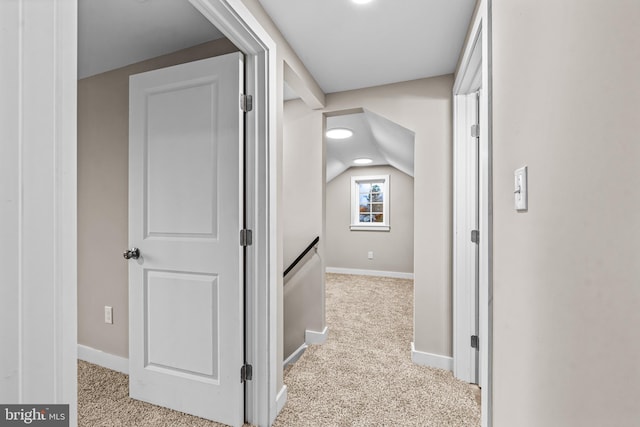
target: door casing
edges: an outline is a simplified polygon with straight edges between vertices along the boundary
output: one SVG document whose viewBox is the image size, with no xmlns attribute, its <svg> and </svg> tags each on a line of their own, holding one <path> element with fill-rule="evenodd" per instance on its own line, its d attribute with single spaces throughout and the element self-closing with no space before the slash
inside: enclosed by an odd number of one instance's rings
<svg viewBox="0 0 640 427">
<path fill-rule="evenodd" d="M 469 93 L 459 94 L 454 97 L 454 108 L 456 119 L 454 130 L 454 172 L 453 179 L 454 199 L 453 222 L 453 290 L 454 294 L 453 319 L 454 334 L 453 349 L 453 370 L 456 377 L 469 383 L 479 383 L 477 365 L 478 351 L 471 347 L 471 335 L 478 335 L 477 324 L 478 311 L 476 306 L 477 298 L 476 282 L 478 271 L 478 245 L 471 241 L 471 230 L 478 229 L 477 219 L 478 207 L 477 187 L 478 183 L 478 160 L 477 139 L 471 136 L 471 126 L 477 123 L 477 91 L 480 86 L 472 86 Z"/>
<path fill-rule="evenodd" d="M 247 248 L 246 259 L 246 361 L 253 366 L 253 379 L 247 382 L 245 396 L 245 422 L 261 426 L 271 425 L 277 414 L 277 364 L 278 262 L 277 252 L 279 248 L 277 222 L 278 192 L 276 175 L 279 166 L 276 129 L 277 72 L 276 45 L 265 29 L 259 24 L 241 0 L 189 0 L 218 29 L 245 54 L 245 92 L 253 96 L 253 110 L 245 116 L 246 162 L 246 226 L 253 231 L 253 244 Z"/>
<path fill-rule="evenodd" d="M 492 90 L 491 61 L 491 0 L 480 0 L 477 5 L 456 74 L 453 90 L 454 104 L 462 101 L 462 97 L 471 91 L 474 85 L 478 84 L 481 89 L 479 103 L 480 112 L 479 121 L 480 128 L 479 157 L 479 229 L 480 235 L 479 250 L 479 382 L 482 388 L 481 413 L 481 427 L 492 427 L 492 262 L 492 140 L 491 128 L 492 122 L 491 99 Z M 456 131 L 462 121 L 458 111 L 454 107 L 454 127 Z M 454 323 L 454 342 L 460 341 L 457 335 L 463 332 L 466 338 L 468 332 L 464 330 L 459 331 Z M 457 300 L 454 288 L 454 306 L 458 305 L 462 306 L 463 302 Z M 478 81 L 478 71 L 480 76 Z"/>
<path fill-rule="evenodd" d="M 77 283 L 76 208 L 76 114 L 77 104 L 75 84 L 77 77 L 77 0 L 35 6 L 24 2 L 8 5 L 7 23 L 15 17 L 33 17 L 31 31 L 14 25 L 9 29 L 7 42 L 10 46 L 27 31 L 30 38 L 11 51 L 14 57 L 27 54 L 29 58 L 42 58 L 42 63 L 33 60 L 20 69 L 24 80 L 33 75 L 50 75 L 51 79 L 41 81 L 55 90 L 43 91 L 54 101 L 39 109 L 40 103 L 19 104 L 22 118 L 48 122 L 53 126 L 38 128 L 39 141 L 55 141 L 56 151 L 24 155 L 23 162 L 39 159 L 52 165 L 59 177 L 53 184 L 55 196 L 52 210 L 41 210 L 41 221 L 54 236 L 54 244 L 48 252 L 56 273 L 51 299 L 55 328 L 51 349 L 40 348 L 38 360 L 57 360 L 49 382 L 54 391 L 50 401 L 70 404 L 71 425 L 75 425 L 77 413 L 76 385 L 77 375 L 75 364 L 77 353 L 76 321 L 77 317 L 76 296 Z M 279 167 L 276 132 L 277 81 L 278 73 L 275 43 L 241 0 L 189 0 L 192 4 L 246 55 L 246 91 L 254 96 L 254 110 L 247 115 L 247 180 L 247 222 L 253 233 L 253 244 L 247 252 L 248 265 L 247 274 L 247 361 L 253 365 L 253 380 L 246 386 L 246 422 L 262 426 L 271 425 L 277 414 L 277 315 L 278 309 L 277 290 L 279 270 L 277 253 L 280 247 L 277 225 L 278 193 L 276 174 Z M 20 101 L 24 86 L 20 85 L 19 92 L 12 93 L 7 101 Z M 38 281 L 33 290 L 47 289 L 49 281 Z M 44 313 L 34 318 L 43 324 L 51 323 Z M 42 384 L 46 379 L 40 378 L 37 383 Z M 7 85 L 14 85 L 13 81 L 7 80 Z M 30 194 L 28 200 L 37 199 Z M 50 34 L 57 34 L 53 41 Z"/>
</svg>

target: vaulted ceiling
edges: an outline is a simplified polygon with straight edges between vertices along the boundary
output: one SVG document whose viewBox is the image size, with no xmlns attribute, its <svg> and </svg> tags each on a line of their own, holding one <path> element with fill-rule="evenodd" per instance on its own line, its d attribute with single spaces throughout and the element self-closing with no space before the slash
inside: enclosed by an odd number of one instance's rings
<svg viewBox="0 0 640 427">
<path fill-rule="evenodd" d="M 223 35 L 186 0 L 78 0 L 78 77 L 83 78 L 121 67 L 223 37 Z"/>
<path fill-rule="evenodd" d="M 326 182 L 330 181 L 351 167 L 355 167 L 353 160 L 365 158 L 371 160 L 370 166 L 383 165 L 390 165 L 410 176 L 414 176 L 414 132 L 399 125 L 383 117 L 365 109 L 361 112 L 344 115 L 327 117 L 326 125 L 327 129 L 344 128 L 351 130 L 354 134 L 350 137 L 343 139 L 326 138 Z"/>
</svg>

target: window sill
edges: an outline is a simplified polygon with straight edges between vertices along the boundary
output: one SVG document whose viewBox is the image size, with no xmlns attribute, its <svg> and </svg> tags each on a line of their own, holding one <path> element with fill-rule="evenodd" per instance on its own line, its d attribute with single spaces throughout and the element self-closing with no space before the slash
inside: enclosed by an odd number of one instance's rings
<svg viewBox="0 0 640 427">
<path fill-rule="evenodd" d="M 363 225 L 360 224 L 356 225 L 351 225 L 350 228 L 351 231 L 390 231 L 390 226 L 386 225 Z"/>
</svg>

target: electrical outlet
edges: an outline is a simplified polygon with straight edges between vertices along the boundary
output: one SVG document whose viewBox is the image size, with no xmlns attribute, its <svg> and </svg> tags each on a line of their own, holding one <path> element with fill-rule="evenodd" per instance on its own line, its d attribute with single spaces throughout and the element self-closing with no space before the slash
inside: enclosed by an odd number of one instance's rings
<svg viewBox="0 0 640 427">
<path fill-rule="evenodd" d="M 373 260 L 374 256 L 373 251 L 369 251 L 368 254 L 368 258 L 369 260 Z"/>
<path fill-rule="evenodd" d="M 104 322 L 108 324 L 113 324 L 113 308 L 110 306 L 105 306 L 104 309 Z"/>
</svg>

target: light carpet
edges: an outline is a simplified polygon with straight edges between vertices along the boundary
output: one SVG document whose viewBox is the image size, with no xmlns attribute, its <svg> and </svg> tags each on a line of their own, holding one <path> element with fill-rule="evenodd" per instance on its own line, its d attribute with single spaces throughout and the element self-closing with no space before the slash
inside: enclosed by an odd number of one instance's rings
<svg viewBox="0 0 640 427">
<path fill-rule="evenodd" d="M 326 295 L 327 323 L 330 333 L 325 344 L 308 348 L 299 360 L 286 370 L 284 380 L 288 387 L 288 401 L 273 427 L 404 426 L 445 426 L 476 427 L 480 425 L 480 411 L 471 386 L 455 379 L 450 372 L 416 365 L 411 362 L 410 345 L 412 333 L 413 286 L 410 280 L 327 274 Z M 128 395 L 128 379 L 126 375 L 84 362 L 78 361 L 79 389 L 79 426 L 84 427 L 103 426 L 152 427 L 217 427 L 221 424 L 131 399 Z"/>
<path fill-rule="evenodd" d="M 129 398 L 128 393 L 128 376 L 124 374 L 82 361 L 78 361 L 78 427 L 223 427 L 224 425 L 197 417 Z"/>
<path fill-rule="evenodd" d="M 413 338 L 413 282 L 409 280 L 334 274 L 326 274 L 326 318 L 329 331 L 327 342 L 320 346 L 310 346 L 298 361 L 286 372 L 284 381 L 288 388 L 288 402 L 275 423 L 275 427 L 302 426 L 445 426 L 480 427 L 480 410 L 471 385 L 455 379 L 449 371 L 415 365 L 411 360 L 411 342 Z"/>
</svg>

